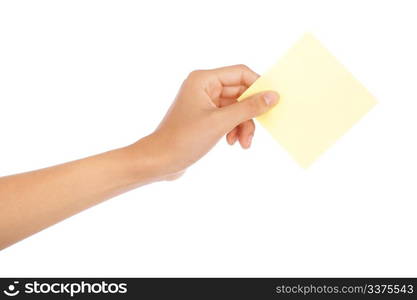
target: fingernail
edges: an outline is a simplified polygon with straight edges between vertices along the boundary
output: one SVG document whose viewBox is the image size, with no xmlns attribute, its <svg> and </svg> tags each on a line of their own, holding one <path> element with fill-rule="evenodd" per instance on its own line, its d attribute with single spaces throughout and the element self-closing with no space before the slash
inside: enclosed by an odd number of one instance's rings
<svg viewBox="0 0 417 300">
<path fill-rule="evenodd" d="M 276 93 L 272 92 L 267 92 L 265 93 L 264 93 L 263 97 L 266 104 L 266 105 L 270 106 L 276 104 L 278 100 L 278 95 Z"/>
<path fill-rule="evenodd" d="M 251 146 L 252 140 L 254 135 L 252 134 L 248 136 L 247 144 L 247 148 L 249 148 Z"/>
</svg>

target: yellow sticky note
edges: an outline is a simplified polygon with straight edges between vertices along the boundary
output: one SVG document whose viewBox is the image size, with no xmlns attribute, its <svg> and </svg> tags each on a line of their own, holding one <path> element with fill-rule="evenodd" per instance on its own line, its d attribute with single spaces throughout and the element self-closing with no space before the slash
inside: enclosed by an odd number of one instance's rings
<svg viewBox="0 0 417 300">
<path fill-rule="evenodd" d="M 273 109 L 259 117 L 257 119 L 302 167 L 307 167 L 315 160 L 355 123 L 376 104 L 376 100 L 336 59 L 312 34 L 306 34 L 293 46 L 281 60 L 259 79 L 240 96 L 239 101 L 253 94 L 267 90 L 276 90 L 280 95 L 280 101 Z"/>
</svg>

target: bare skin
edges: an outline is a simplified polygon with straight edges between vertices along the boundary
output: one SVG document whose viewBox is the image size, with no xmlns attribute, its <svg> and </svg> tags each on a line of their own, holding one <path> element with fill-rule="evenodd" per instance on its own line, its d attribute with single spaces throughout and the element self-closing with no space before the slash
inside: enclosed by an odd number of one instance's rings
<svg viewBox="0 0 417 300">
<path fill-rule="evenodd" d="M 264 113 L 278 103 L 278 95 L 270 90 L 238 102 L 237 99 L 259 76 L 244 65 L 238 65 L 218 69 L 194 71 L 185 80 L 174 102 L 157 129 L 151 134 L 128 146 L 86 158 L 39 170 L 0 178 L 0 250 L 58 222 L 105 200 L 143 185 L 158 181 L 176 179 L 190 166 L 204 156 L 225 134 L 228 143 L 232 145 L 238 140 L 243 148 L 250 147 L 255 128 L 252 118 Z"/>
</svg>

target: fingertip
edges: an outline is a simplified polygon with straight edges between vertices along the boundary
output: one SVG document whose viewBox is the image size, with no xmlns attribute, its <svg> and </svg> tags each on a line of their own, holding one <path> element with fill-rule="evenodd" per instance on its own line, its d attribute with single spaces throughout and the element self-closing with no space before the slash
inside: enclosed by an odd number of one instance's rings
<svg viewBox="0 0 417 300">
<path fill-rule="evenodd" d="M 264 93 L 263 96 L 264 101 L 267 106 L 272 106 L 278 103 L 279 99 L 279 94 L 277 92 L 273 91 L 268 91 Z"/>
<path fill-rule="evenodd" d="M 254 134 L 252 132 L 247 138 L 247 148 L 251 148 L 250 147 L 252 144 L 252 142 Z"/>
<path fill-rule="evenodd" d="M 252 144 L 253 134 L 250 134 L 246 136 L 240 136 L 239 139 L 240 144 L 243 149 L 247 149 L 250 148 L 251 144 Z"/>
<path fill-rule="evenodd" d="M 226 139 L 229 145 L 234 145 L 237 139 L 236 131 L 235 129 L 233 130 L 227 134 Z"/>
</svg>

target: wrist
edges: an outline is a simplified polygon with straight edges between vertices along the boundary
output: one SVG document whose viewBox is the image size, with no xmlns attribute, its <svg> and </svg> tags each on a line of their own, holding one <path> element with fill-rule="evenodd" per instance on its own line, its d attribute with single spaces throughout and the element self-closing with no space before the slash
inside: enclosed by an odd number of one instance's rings
<svg viewBox="0 0 417 300">
<path fill-rule="evenodd" d="M 154 133 L 141 139 L 133 144 L 123 148 L 127 160 L 129 165 L 130 172 L 138 183 L 149 183 L 164 180 L 170 180 L 178 178 L 183 173 L 181 170 L 177 170 L 172 167 L 171 158 L 169 152 L 158 137 Z"/>
</svg>

